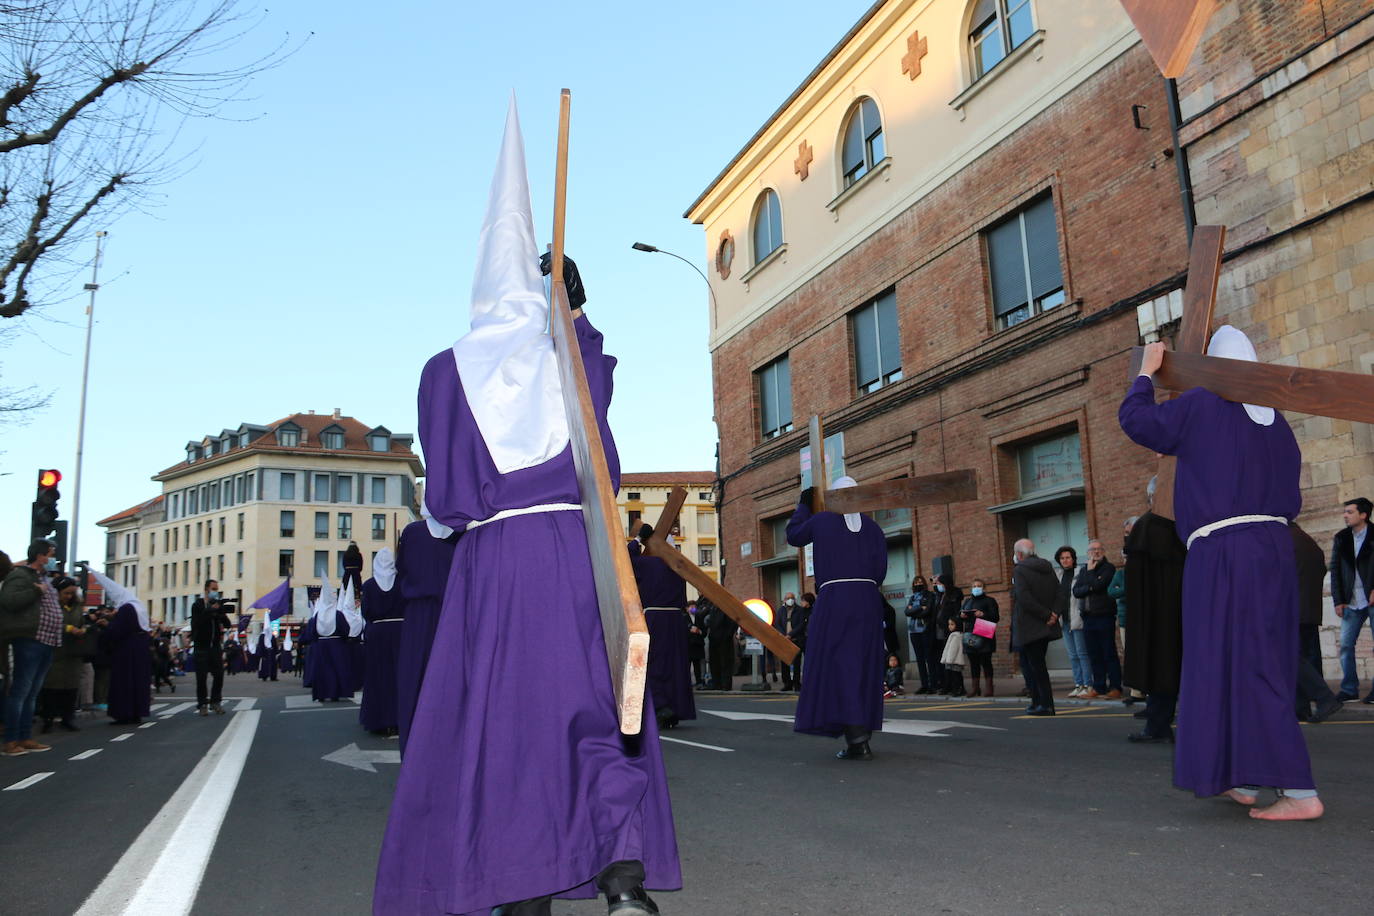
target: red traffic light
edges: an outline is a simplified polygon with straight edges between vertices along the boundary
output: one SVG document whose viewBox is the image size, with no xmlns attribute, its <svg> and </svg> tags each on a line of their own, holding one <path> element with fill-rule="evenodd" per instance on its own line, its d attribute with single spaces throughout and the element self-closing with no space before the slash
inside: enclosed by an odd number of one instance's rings
<svg viewBox="0 0 1374 916">
<path fill-rule="evenodd" d="M 40 470 L 38 484 L 40 488 L 54 488 L 61 481 L 62 475 L 60 471 L 53 469 Z"/>
</svg>

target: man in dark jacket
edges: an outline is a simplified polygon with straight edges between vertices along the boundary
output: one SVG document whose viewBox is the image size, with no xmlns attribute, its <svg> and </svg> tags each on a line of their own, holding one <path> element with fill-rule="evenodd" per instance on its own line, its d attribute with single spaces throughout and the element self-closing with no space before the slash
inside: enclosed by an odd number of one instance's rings
<svg viewBox="0 0 1374 916">
<path fill-rule="evenodd" d="M 734 635 L 739 625 L 703 595 L 698 602 L 698 611 L 705 610 L 708 627 L 708 654 L 713 688 L 719 690 L 728 690 L 732 688 L 736 665 Z"/>
<path fill-rule="evenodd" d="M 1088 546 L 1088 560 L 1073 584 L 1073 596 L 1082 602 L 1083 632 L 1087 645 L 1093 673 L 1093 689 L 1082 696 L 1089 698 L 1102 697 L 1115 700 L 1121 697 L 1121 669 L 1115 643 L 1116 601 L 1107 593 L 1116 569 L 1106 558 L 1104 547 L 1099 540 L 1091 540 Z"/>
<path fill-rule="evenodd" d="M 29 753 L 48 751 L 50 747 L 32 739 L 31 731 L 36 701 L 57 646 L 62 643 L 62 615 L 56 592 L 48 581 L 45 570 L 56 549 L 52 542 L 40 539 L 30 544 L 25 564 L 16 564 L 0 586 L 0 641 L 7 640 L 14 657 L 5 704 L 4 743 L 0 753 L 6 756 L 22 756 Z"/>
<path fill-rule="evenodd" d="M 1050 641 L 1061 638 L 1062 632 L 1058 616 L 1053 610 L 1059 587 L 1053 568 L 1047 560 L 1036 556 L 1034 542 L 1029 539 L 1020 539 L 1014 545 L 1012 584 L 1014 621 L 1020 646 L 1028 667 L 1028 680 L 1031 685 L 1032 701 L 1028 714 L 1040 716 L 1055 716 L 1055 708 L 1046 661 L 1046 653 Z"/>
<path fill-rule="evenodd" d="M 1178 538 L 1174 522 L 1152 512 L 1156 479 L 1152 479 L 1147 490 L 1148 511 L 1137 519 L 1126 541 L 1125 585 L 1128 614 L 1124 681 L 1132 687 L 1147 693 L 1145 724 L 1141 732 L 1127 736 L 1133 742 L 1173 741 L 1172 723 L 1176 710 L 1182 659 L 1182 585 L 1186 548 Z"/>
<path fill-rule="evenodd" d="M 1374 544 L 1368 536 L 1370 512 L 1374 507 L 1369 499 L 1360 497 L 1344 503 L 1343 517 L 1346 527 L 1336 534 L 1330 558 L 1331 592 L 1335 612 L 1341 620 L 1340 654 L 1343 672 L 1339 699 L 1343 701 L 1357 699 L 1359 690 L 1359 679 L 1355 656 L 1355 646 L 1361 630 L 1371 614 L 1371 596 L 1374 592 Z M 1374 703 L 1374 689 L 1361 701 L 1367 704 Z"/>
<path fill-rule="evenodd" d="M 1294 544 L 1298 581 L 1299 617 L 1299 654 L 1297 688 L 1297 714 L 1299 719 L 1315 724 L 1328 718 L 1342 708 L 1343 704 L 1330 689 L 1322 674 L 1322 662 L 1319 632 L 1322 616 L 1323 579 L 1326 571 L 1326 559 L 1318 543 L 1294 521 L 1289 526 Z M 1314 713 L 1311 706 L 1314 702 L 1318 704 Z"/>
<path fill-rule="evenodd" d="M 191 631 L 197 689 L 197 715 L 205 716 L 211 708 L 216 714 L 223 714 L 222 691 L 224 674 L 222 641 L 224 631 L 233 624 L 223 607 L 217 581 L 210 580 L 205 583 L 204 594 L 193 603 L 191 613 Z M 207 677 L 211 680 L 210 690 L 207 694 Z"/>
</svg>

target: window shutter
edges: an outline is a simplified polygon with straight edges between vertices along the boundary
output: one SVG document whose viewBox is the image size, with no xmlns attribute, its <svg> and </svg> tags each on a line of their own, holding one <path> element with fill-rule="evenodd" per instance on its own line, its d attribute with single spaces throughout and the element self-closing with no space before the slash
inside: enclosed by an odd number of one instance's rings
<svg viewBox="0 0 1374 916">
<path fill-rule="evenodd" d="M 880 378 L 877 334 L 876 305 L 869 305 L 853 314 L 853 330 L 855 345 L 856 380 L 860 389 Z"/>
<path fill-rule="evenodd" d="M 850 175 L 855 168 L 863 166 L 864 158 L 864 146 L 862 132 L 862 118 L 860 109 L 855 109 L 846 127 L 842 149 L 842 170 L 845 175 Z"/>
<path fill-rule="evenodd" d="M 777 412 L 775 379 L 776 367 L 771 365 L 761 370 L 758 374 L 759 382 L 761 419 L 762 431 L 766 434 L 777 428 Z"/>
<path fill-rule="evenodd" d="M 778 426 L 785 426 L 791 422 L 792 414 L 792 407 L 790 373 L 790 359 L 785 356 L 777 363 L 778 419 Z"/>
<path fill-rule="evenodd" d="M 900 346 L 898 328 L 895 289 L 886 293 L 878 299 L 875 305 L 880 348 L 880 372 L 885 377 L 901 367 Z"/>
<path fill-rule="evenodd" d="M 995 314 L 1000 317 L 1026 304 L 1027 300 L 1025 276 L 1021 245 L 1019 217 L 1014 217 L 1005 221 L 988 232 L 987 239 Z"/>
<path fill-rule="evenodd" d="M 1037 299 L 1063 286 L 1059 255 L 1057 232 L 1052 199 L 1047 197 L 1033 205 L 1024 212 L 1025 231 L 1030 271 L 1032 296 Z"/>
</svg>

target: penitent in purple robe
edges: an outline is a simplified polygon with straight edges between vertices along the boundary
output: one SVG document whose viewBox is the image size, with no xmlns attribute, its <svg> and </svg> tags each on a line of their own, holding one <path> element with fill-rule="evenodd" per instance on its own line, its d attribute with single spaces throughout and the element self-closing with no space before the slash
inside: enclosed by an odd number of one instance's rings
<svg viewBox="0 0 1374 916">
<path fill-rule="evenodd" d="M 617 860 L 640 859 L 650 889 L 676 889 L 681 877 L 667 787 L 653 715 L 646 715 L 641 736 L 624 737 L 619 728 L 582 515 L 576 510 L 515 515 L 468 531 L 459 540 L 382 847 L 373 903 L 374 914 L 486 914 L 494 905 L 540 896 L 593 897 L 596 874 Z M 419 430 L 427 461 L 426 503 L 437 520 L 458 531 L 501 510 L 580 501 L 570 449 L 537 466 L 504 474 L 497 471 L 463 394 L 453 353 L 445 349 L 426 364 L 419 392 Z M 575 323 L 615 485 L 620 464 L 604 417 L 611 398 L 613 359 L 602 354 L 602 336 L 582 317 Z"/>
<path fill-rule="evenodd" d="M 100 643 L 110 656 L 110 676 L 108 692 L 108 716 L 118 722 L 132 721 L 150 715 L 152 666 L 149 634 L 140 625 L 137 614 L 132 604 L 123 604 L 100 636 Z"/>
<path fill-rule="evenodd" d="M 357 678 L 354 661 L 354 641 L 348 637 L 349 625 L 345 615 L 335 610 L 335 629 L 331 636 L 320 636 L 315 631 L 308 658 L 311 662 L 311 680 L 312 698 L 317 701 L 336 700 L 352 697 L 355 693 Z"/>
<path fill-rule="evenodd" d="M 299 651 L 305 652 L 302 674 L 302 687 L 311 687 L 313 683 L 313 671 L 317 655 L 316 648 L 317 636 L 315 620 L 313 614 L 307 621 L 298 637 Z"/>
<path fill-rule="evenodd" d="M 405 603 L 397 666 L 397 714 L 401 753 L 405 753 L 410 727 L 433 642 L 458 535 L 443 539 L 432 536 L 425 520 L 409 523 L 402 531 L 396 558 L 397 580 L 393 590 L 399 590 Z"/>
<path fill-rule="evenodd" d="M 268 643 L 265 637 L 260 635 L 258 639 L 258 650 L 256 654 L 258 661 L 258 677 L 263 680 L 277 680 L 278 670 L 278 660 L 276 647 Z"/>
<path fill-rule="evenodd" d="M 887 574 L 887 543 L 880 527 L 868 516 L 861 516 L 860 532 L 849 531 L 843 515 L 827 511 L 813 514 L 809 506 L 799 503 L 786 529 L 787 542 L 794 546 L 812 545 L 817 595 L 808 626 L 805 676 L 797 706 L 794 729 L 799 732 L 833 737 L 844 734 L 846 727 L 875 731 L 881 730 L 883 715 L 884 602 L 879 587 Z"/>
<path fill-rule="evenodd" d="M 681 720 L 695 719 L 696 715 L 688 654 L 688 635 L 689 619 L 686 613 L 686 584 L 662 559 L 641 555 L 633 555 L 632 563 L 650 637 L 646 680 L 656 710 L 670 710 L 673 718 Z"/>
<path fill-rule="evenodd" d="M 1314 789 L 1307 749 L 1293 710 L 1298 656 L 1297 573 L 1291 535 L 1283 523 L 1257 521 L 1225 527 L 1195 540 L 1188 550 L 1183 572 L 1183 646 L 1174 783 L 1205 798 L 1238 786 L 1270 786 L 1289 789 Z M 1229 402 L 1202 388 L 1191 389 L 1175 399 L 1157 404 L 1151 379 L 1137 376 L 1119 410 L 1120 426 L 1134 442 L 1159 453 L 1177 456 L 1174 501 L 1177 531 L 1184 541 L 1201 526 L 1242 515 L 1278 516 L 1293 521 L 1301 507 L 1299 480 L 1301 454 L 1289 425 L 1277 410 L 1272 426 L 1253 423 L 1240 403 Z"/>
<path fill-rule="evenodd" d="M 404 599 L 394 580 L 390 591 L 383 590 L 372 577 L 362 587 L 362 612 L 366 622 L 363 643 L 366 655 L 364 684 L 359 720 L 363 728 L 373 732 L 397 728 L 397 664 L 405 607 Z"/>
</svg>

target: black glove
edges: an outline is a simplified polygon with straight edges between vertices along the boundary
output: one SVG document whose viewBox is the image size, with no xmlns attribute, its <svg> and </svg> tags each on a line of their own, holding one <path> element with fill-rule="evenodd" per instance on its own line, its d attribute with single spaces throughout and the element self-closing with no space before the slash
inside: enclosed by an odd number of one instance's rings
<svg viewBox="0 0 1374 916">
<path fill-rule="evenodd" d="M 799 502 L 814 512 L 814 487 L 807 487 L 801 492 Z"/>
<path fill-rule="evenodd" d="M 576 264 L 570 257 L 563 255 L 563 277 L 568 296 L 570 308 L 575 309 L 582 308 L 586 301 L 586 293 Z M 541 274 L 546 276 L 550 275 L 552 252 L 546 251 L 540 258 L 540 266 Z"/>
<path fill-rule="evenodd" d="M 646 541 L 652 537 L 654 533 L 654 530 L 651 525 L 646 523 L 642 524 L 638 532 L 638 538 L 644 541 Z"/>
</svg>

